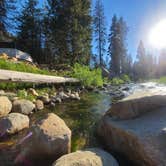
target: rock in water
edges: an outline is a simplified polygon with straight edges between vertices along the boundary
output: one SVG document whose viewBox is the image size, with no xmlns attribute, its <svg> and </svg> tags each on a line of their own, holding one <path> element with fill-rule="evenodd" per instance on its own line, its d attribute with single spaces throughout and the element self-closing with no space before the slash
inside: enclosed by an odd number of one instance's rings
<svg viewBox="0 0 166 166">
<path fill-rule="evenodd" d="M 21 159 L 20 158 L 16 160 L 16 163 L 20 163 L 24 161 L 21 160 L 31 160 L 37 161 L 35 160 L 43 161 L 41 160 L 51 159 L 55 160 L 61 156 L 70 152 L 71 142 L 71 131 L 66 125 L 64 121 L 56 115 L 52 113 L 49 113 L 44 119 L 40 121 L 34 126 L 30 129 L 30 133 L 32 133 L 32 136 L 27 139 L 22 146 L 23 147 L 21 153 L 20 152 Z"/>
<path fill-rule="evenodd" d="M 25 115 L 18 113 L 9 113 L 11 114 L 7 114 L 9 115 L 5 117 L 0 120 L 0 133 L 2 136 L 8 134 L 6 135 L 10 134 L 14 134 L 26 128 L 29 128 L 29 117 Z"/>
<path fill-rule="evenodd" d="M 166 166 L 166 139 L 165 134 L 163 131 L 166 125 L 166 107 L 158 110 L 146 113 L 146 114 L 135 119 L 123 120 L 116 119 L 107 115 L 103 117 L 98 129 L 98 134 L 102 139 L 104 144 L 110 152 L 115 152 L 123 156 L 130 161 L 132 161 L 134 166 Z"/>
<path fill-rule="evenodd" d="M 8 97 L 2 96 L 0 96 L 0 117 L 2 117 L 8 115 L 8 114 L 11 110 L 12 108 L 12 104 L 10 100 L 9 101 Z"/>
<path fill-rule="evenodd" d="M 63 156 L 56 161 L 54 162 L 52 166 L 118 166 L 118 164 L 116 160 L 108 153 L 100 149 L 96 148 L 91 148 L 93 149 L 88 149 L 85 151 L 79 151 L 68 154 Z"/>
<path fill-rule="evenodd" d="M 12 111 L 14 112 L 18 112 L 23 114 L 28 115 L 35 109 L 35 105 L 30 101 L 28 100 L 22 99 L 20 100 L 16 100 L 13 102 L 13 106 Z"/>
<path fill-rule="evenodd" d="M 166 107 L 166 92 L 158 91 L 159 90 L 155 91 L 150 90 L 150 91 L 140 91 L 133 94 L 116 103 L 112 105 L 111 109 L 107 112 L 107 114 L 120 119 L 126 119 L 135 118 L 147 112 L 152 111 L 155 109 L 163 107 Z"/>
</svg>

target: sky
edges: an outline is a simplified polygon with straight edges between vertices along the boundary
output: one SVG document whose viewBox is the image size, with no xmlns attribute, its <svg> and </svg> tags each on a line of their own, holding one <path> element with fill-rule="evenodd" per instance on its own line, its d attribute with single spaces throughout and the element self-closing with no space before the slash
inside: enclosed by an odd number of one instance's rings
<svg viewBox="0 0 166 166">
<path fill-rule="evenodd" d="M 164 19 L 166 19 L 166 0 L 102 0 L 104 5 L 106 19 L 106 23 L 107 29 L 109 29 L 111 22 L 112 16 L 115 14 L 120 17 L 121 15 L 127 23 L 129 30 L 127 37 L 127 42 L 128 52 L 132 55 L 133 59 L 136 55 L 137 48 L 140 40 L 142 40 L 147 50 L 147 52 L 156 52 L 156 50 L 149 45 L 148 38 L 150 30 L 159 22 Z M 93 6 L 94 8 L 95 1 L 96 0 L 93 0 Z"/>
</svg>

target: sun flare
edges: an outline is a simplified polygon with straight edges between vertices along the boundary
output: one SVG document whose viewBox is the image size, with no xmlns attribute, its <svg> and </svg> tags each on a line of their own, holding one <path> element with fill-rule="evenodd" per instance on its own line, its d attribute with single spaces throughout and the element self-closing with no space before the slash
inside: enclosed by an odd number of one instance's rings
<svg viewBox="0 0 166 166">
<path fill-rule="evenodd" d="M 156 25 L 152 28 L 149 34 L 149 43 L 154 47 L 158 49 L 166 48 L 166 19 L 162 20 Z"/>
</svg>

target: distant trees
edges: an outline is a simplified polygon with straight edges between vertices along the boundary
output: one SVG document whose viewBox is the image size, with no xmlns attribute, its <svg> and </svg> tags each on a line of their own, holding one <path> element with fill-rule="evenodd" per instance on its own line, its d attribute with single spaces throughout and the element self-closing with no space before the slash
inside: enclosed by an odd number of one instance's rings
<svg viewBox="0 0 166 166">
<path fill-rule="evenodd" d="M 148 73 L 147 68 L 147 57 L 143 42 L 141 41 L 140 41 L 137 51 L 137 60 L 136 64 L 137 62 L 136 68 L 136 72 L 139 78 L 145 78 L 147 75 L 147 71 Z"/>
<path fill-rule="evenodd" d="M 164 74 L 162 71 L 166 71 L 166 64 L 163 58 L 160 58 L 164 56 L 160 56 L 159 58 L 156 58 L 153 54 L 149 53 L 146 52 L 145 47 L 142 41 L 141 40 L 138 46 L 137 53 L 137 58 L 134 63 L 133 68 L 133 77 L 135 80 L 144 79 L 155 78 Z M 161 55 L 166 55 L 163 51 Z M 166 75 L 166 72 L 165 73 Z"/>
<path fill-rule="evenodd" d="M 161 76 L 166 75 L 166 49 L 162 49 L 159 56 L 159 58 L 158 62 L 159 60 L 158 65 L 158 75 Z"/>
<path fill-rule="evenodd" d="M 105 64 L 103 64 L 104 60 L 103 57 L 106 50 L 105 45 L 106 47 L 106 38 L 107 40 L 106 31 L 105 22 L 104 7 L 101 0 L 96 0 L 96 4 L 95 6 L 93 19 L 94 29 L 95 41 L 97 44 L 96 49 L 98 50 L 99 64 L 101 66 Z"/>
<path fill-rule="evenodd" d="M 130 57 L 127 53 L 126 44 L 126 37 L 128 29 L 126 24 L 122 17 L 119 20 L 115 14 L 112 19 L 112 23 L 110 28 L 110 32 L 108 41 L 109 45 L 108 50 L 108 55 L 109 55 L 111 59 L 110 68 L 111 71 L 113 76 L 118 76 L 121 74 L 126 74 L 130 72 L 129 69 L 130 71 L 131 66 L 130 66 L 132 62 L 131 55 Z"/>
</svg>

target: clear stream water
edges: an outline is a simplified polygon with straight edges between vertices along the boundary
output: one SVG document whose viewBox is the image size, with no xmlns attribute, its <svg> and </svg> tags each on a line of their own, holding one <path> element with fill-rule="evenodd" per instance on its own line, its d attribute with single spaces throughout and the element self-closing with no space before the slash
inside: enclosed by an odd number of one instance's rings
<svg viewBox="0 0 166 166">
<path fill-rule="evenodd" d="M 98 142 L 96 137 L 95 132 L 96 125 L 104 113 L 110 108 L 111 102 L 111 98 L 108 94 L 101 92 L 99 93 L 92 92 L 84 94 L 83 94 L 80 101 L 70 101 L 64 102 L 60 104 L 57 104 L 55 108 L 50 109 L 46 109 L 42 111 L 32 114 L 30 118 L 31 120 L 31 125 L 35 123 L 35 121 L 43 117 L 46 113 L 51 112 L 52 112 L 56 114 L 62 118 L 66 123 L 68 127 L 72 130 L 72 151 L 77 151 L 75 150 L 83 149 L 89 147 L 97 147 L 101 145 Z M 0 140 L 0 166 L 12 166 L 16 157 L 17 157 L 18 151 L 17 145 L 20 141 L 22 138 L 26 136 L 28 130 L 23 130 L 25 131 L 20 132 L 17 134 Z"/>
</svg>

